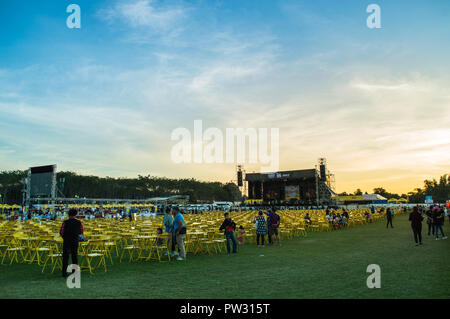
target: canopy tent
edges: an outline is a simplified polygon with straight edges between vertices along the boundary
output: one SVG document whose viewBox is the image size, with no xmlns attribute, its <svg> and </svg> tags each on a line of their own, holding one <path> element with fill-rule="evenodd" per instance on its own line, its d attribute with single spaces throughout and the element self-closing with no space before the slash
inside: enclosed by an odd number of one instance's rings
<svg viewBox="0 0 450 319">
<path fill-rule="evenodd" d="M 387 199 L 384 197 L 378 194 L 364 194 L 362 195 L 349 195 L 333 196 L 332 199 L 333 199 L 340 202 L 348 202 L 359 203 L 357 202 L 364 203 L 381 203 L 386 201 Z"/>
<path fill-rule="evenodd" d="M 388 200 L 388 203 L 407 203 L 408 201 L 406 199 L 402 198 L 397 199 L 393 198 L 392 198 Z"/>
</svg>

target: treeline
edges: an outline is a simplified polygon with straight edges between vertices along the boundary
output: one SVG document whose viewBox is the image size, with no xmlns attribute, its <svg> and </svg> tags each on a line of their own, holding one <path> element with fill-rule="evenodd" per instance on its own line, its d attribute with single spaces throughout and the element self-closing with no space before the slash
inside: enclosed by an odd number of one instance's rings
<svg viewBox="0 0 450 319">
<path fill-rule="evenodd" d="M 387 192 L 384 188 L 380 187 L 373 189 L 373 193 L 378 194 L 388 199 L 394 198 L 396 199 L 403 198 L 408 199 L 410 203 L 424 203 L 426 196 L 432 196 L 433 201 L 436 203 L 444 203 L 450 199 L 450 177 L 447 173 L 439 178 L 439 182 L 435 179 L 431 180 L 424 180 L 424 188 L 417 188 L 410 192 L 401 195 L 393 193 Z M 363 193 L 362 189 L 358 189 L 352 194 L 348 194 L 345 192 L 338 195 L 362 195 Z"/>
<path fill-rule="evenodd" d="M 241 201 L 242 197 L 238 188 L 234 183 L 204 182 L 193 179 L 171 179 L 163 177 L 145 176 L 138 176 L 138 178 L 117 178 L 79 175 L 73 172 L 57 172 L 58 196 L 71 198 L 75 197 L 98 198 L 137 199 L 173 195 L 189 195 L 191 204 L 200 201 Z M 424 203 L 425 197 L 431 195 L 434 202 L 443 203 L 450 198 L 450 176 L 446 174 L 435 180 L 424 180 L 424 188 L 417 188 L 406 194 L 400 194 L 390 193 L 381 187 L 375 188 L 372 192 L 387 198 L 403 198 L 408 199 L 410 203 Z M 11 204 L 22 204 L 22 180 L 26 177 L 27 171 L 0 171 L 0 202 Z M 363 195 L 362 189 L 357 189 L 353 194 L 342 193 L 339 195 Z M 64 184 L 59 181 L 65 179 Z"/>
<path fill-rule="evenodd" d="M 241 201 L 241 194 L 237 186 L 232 183 L 208 182 L 204 182 L 193 179 L 171 179 L 163 177 L 145 176 L 138 175 L 138 178 L 117 178 L 79 175 L 73 172 L 57 172 L 58 193 L 58 197 L 75 198 L 73 197 L 124 199 L 144 199 L 154 197 L 177 195 L 189 195 L 191 204 L 200 201 Z M 3 197 L 5 203 L 12 204 L 22 204 L 22 195 L 21 191 L 23 187 L 21 181 L 27 175 L 26 171 L 4 171 L 0 173 L 0 193 Z M 64 178 L 64 182 L 60 181 Z"/>
</svg>

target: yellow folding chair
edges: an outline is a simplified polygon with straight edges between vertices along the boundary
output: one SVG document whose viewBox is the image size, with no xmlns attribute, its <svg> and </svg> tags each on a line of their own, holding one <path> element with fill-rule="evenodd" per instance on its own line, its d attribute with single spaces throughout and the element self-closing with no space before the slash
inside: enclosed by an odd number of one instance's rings
<svg viewBox="0 0 450 319">
<path fill-rule="evenodd" d="M 11 265 L 14 261 L 17 263 L 23 262 L 25 258 L 24 253 L 26 249 L 26 247 L 22 245 L 21 241 L 13 236 L 14 235 L 8 236 L 7 236 L 6 240 L 8 246 L 4 255 L 2 259 L 2 264 L 3 264 L 6 257 L 8 257 Z"/>
<path fill-rule="evenodd" d="M 82 257 L 82 261 L 80 264 L 80 269 L 87 268 L 92 275 L 93 271 L 99 267 L 99 266 L 103 265 L 105 273 L 107 270 L 105 258 L 106 254 L 106 249 L 104 245 L 104 240 L 91 240 L 87 242 L 87 245 L 83 245 L 81 257 Z M 86 267 L 84 264 L 85 261 Z"/>
</svg>

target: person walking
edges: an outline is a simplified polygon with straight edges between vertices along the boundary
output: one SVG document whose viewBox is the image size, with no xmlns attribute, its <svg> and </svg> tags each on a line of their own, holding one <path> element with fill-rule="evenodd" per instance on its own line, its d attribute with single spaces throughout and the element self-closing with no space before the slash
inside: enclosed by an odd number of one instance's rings
<svg viewBox="0 0 450 319">
<path fill-rule="evenodd" d="M 387 222 L 386 227 L 387 229 L 390 223 L 391 227 L 392 229 L 393 227 L 392 223 L 393 215 L 393 210 L 392 212 L 390 208 L 387 208 L 386 212 L 386 216 Z"/>
<path fill-rule="evenodd" d="M 227 252 L 229 253 L 231 252 L 230 241 L 232 242 L 233 252 L 233 253 L 237 253 L 237 241 L 234 232 L 236 228 L 236 224 L 235 223 L 231 218 L 228 212 L 227 211 L 224 215 L 225 219 L 219 229 L 219 231 L 220 231 L 224 230 L 224 234 L 226 238 Z"/>
<path fill-rule="evenodd" d="M 415 206 L 409 216 L 409 221 L 411 222 L 411 226 L 413 231 L 414 241 L 415 239 L 416 246 L 422 245 L 422 234 L 421 236 L 422 228 L 422 224 L 423 218 L 419 211 L 417 206 Z"/>
<path fill-rule="evenodd" d="M 83 226 L 81 222 L 75 218 L 78 212 L 74 209 L 70 209 L 68 214 L 70 219 L 64 221 L 60 229 L 60 234 L 63 239 L 63 247 L 62 276 L 67 278 L 67 270 L 68 264 L 69 254 L 71 254 L 71 258 L 72 264 L 78 265 L 78 258 L 77 260 L 78 252 L 79 236 L 83 234 Z"/>
<path fill-rule="evenodd" d="M 267 226 L 265 217 L 263 215 L 263 210 L 259 211 L 259 214 L 255 219 L 256 228 L 257 242 L 258 247 L 264 247 L 264 237 L 266 233 L 267 235 Z M 259 243 L 261 238 L 261 246 Z"/>
<path fill-rule="evenodd" d="M 185 225 L 185 221 L 183 215 L 178 207 L 175 207 L 172 209 L 174 217 L 173 224 L 173 230 L 175 234 L 176 238 L 176 242 L 178 247 L 179 253 L 179 257 L 177 257 L 177 260 L 186 260 L 185 247 L 186 229 Z"/>
<path fill-rule="evenodd" d="M 434 229 L 435 235 L 436 240 L 439 240 L 439 231 L 441 232 L 442 238 L 443 239 L 447 239 L 447 237 L 445 235 L 442 227 L 444 218 L 443 210 L 442 209 L 438 207 L 434 207 L 432 216 L 433 220 Z"/>
</svg>

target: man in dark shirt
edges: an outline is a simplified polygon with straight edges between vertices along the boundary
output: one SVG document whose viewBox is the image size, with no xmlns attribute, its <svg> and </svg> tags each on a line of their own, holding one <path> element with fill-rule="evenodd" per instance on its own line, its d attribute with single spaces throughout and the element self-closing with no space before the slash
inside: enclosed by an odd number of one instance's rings
<svg viewBox="0 0 450 319">
<path fill-rule="evenodd" d="M 274 238 L 278 240 L 277 241 L 278 245 L 280 245 L 280 239 L 279 235 L 278 228 L 280 224 L 280 217 L 276 212 L 275 208 L 272 208 L 272 210 L 265 214 L 269 217 L 267 218 L 268 228 L 268 232 L 269 244 L 273 244 L 274 242 Z"/>
<path fill-rule="evenodd" d="M 414 239 L 416 244 L 416 246 L 421 245 L 422 245 L 422 238 L 421 234 L 422 228 L 422 224 L 423 218 L 419 211 L 417 206 L 415 206 L 409 216 L 409 221 L 411 221 L 411 225 L 413 232 Z"/>
<path fill-rule="evenodd" d="M 226 239 L 227 250 L 229 254 L 231 249 L 230 245 L 230 241 L 232 241 L 233 245 L 233 253 L 237 253 L 237 241 L 234 235 L 234 232 L 236 228 L 236 225 L 234 221 L 230 218 L 229 213 L 225 213 L 224 215 L 225 219 L 221 226 L 219 230 L 220 231 L 224 230 L 224 231 Z"/>
<path fill-rule="evenodd" d="M 386 213 L 386 215 L 387 223 L 386 225 L 387 229 L 390 223 L 391 227 L 392 229 L 393 227 L 392 223 L 393 215 L 393 210 L 392 212 L 390 208 L 387 208 Z"/>
<path fill-rule="evenodd" d="M 69 254 L 71 254 L 72 264 L 78 264 L 77 256 L 78 252 L 79 235 L 83 234 L 83 226 L 81 222 L 75 218 L 77 212 L 74 208 L 69 211 L 69 219 L 64 221 L 60 229 L 60 234 L 63 239 L 63 252 L 62 273 L 63 277 L 67 277 L 67 270 L 68 264 Z"/>
</svg>

